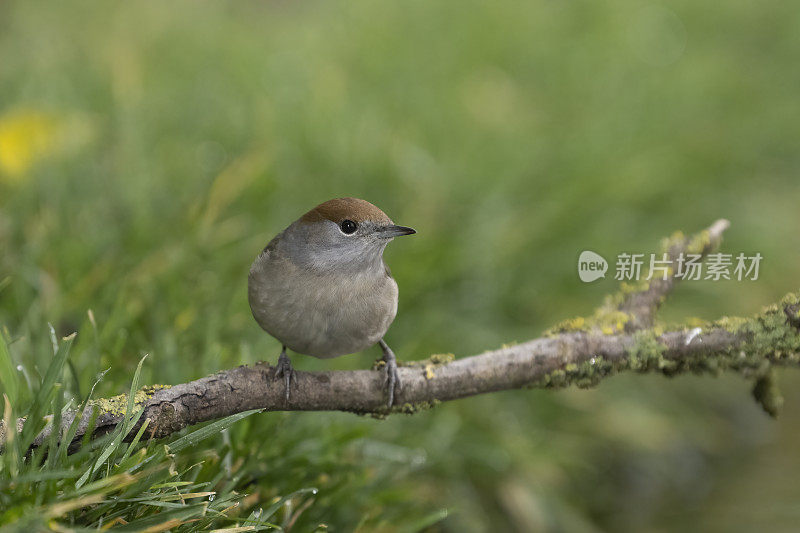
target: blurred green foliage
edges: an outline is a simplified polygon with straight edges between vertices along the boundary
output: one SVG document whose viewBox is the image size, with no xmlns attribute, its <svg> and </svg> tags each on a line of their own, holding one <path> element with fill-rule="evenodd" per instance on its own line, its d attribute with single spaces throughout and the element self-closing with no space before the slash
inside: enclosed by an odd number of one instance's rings
<svg viewBox="0 0 800 533">
<path fill-rule="evenodd" d="M 95 397 L 125 392 L 142 354 L 149 353 L 141 373 L 142 383 L 177 383 L 237 364 L 275 359 L 280 346 L 252 321 L 245 294 L 248 265 L 270 237 L 307 209 L 332 196 L 365 197 L 420 234 L 390 245 L 386 257 L 401 288 L 399 315 L 387 338 L 401 359 L 418 359 L 439 351 L 465 355 L 533 337 L 562 318 L 589 313 L 614 286 L 612 277 L 587 286 L 578 280 L 574 264 L 584 248 L 606 255 L 655 251 L 659 239 L 677 229 L 694 231 L 723 216 L 732 220 L 724 249 L 764 255 L 758 282 L 692 282 L 680 287 L 662 313 L 666 320 L 750 313 L 796 287 L 800 252 L 798 228 L 800 6 L 794 3 L 613 1 L 355 2 L 132 3 L 9 1 L 0 3 L 0 319 L 20 381 L 20 414 L 31 399 L 53 356 L 48 323 L 62 336 L 77 331 L 62 389 L 67 398 L 83 399 L 100 371 L 111 368 L 95 389 Z M 340 413 L 272 413 L 249 416 L 222 435 L 176 454 L 179 471 L 203 461 L 206 478 L 242 494 L 241 517 L 299 489 L 319 488 L 280 512 L 304 532 L 325 523 L 331 530 L 558 531 L 791 528 L 798 515 L 798 380 L 788 372 L 780 374 L 788 396 L 783 418 L 773 423 L 747 398 L 750 385 L 736 378 L 615 377 L 592 391 L 516 391 L 454 402 L 417 415 L 378 421 Z M 378 349 L 332 361 L 292 358 L 299 369 L 363 368 L 380 355 Z"/>
</svg>

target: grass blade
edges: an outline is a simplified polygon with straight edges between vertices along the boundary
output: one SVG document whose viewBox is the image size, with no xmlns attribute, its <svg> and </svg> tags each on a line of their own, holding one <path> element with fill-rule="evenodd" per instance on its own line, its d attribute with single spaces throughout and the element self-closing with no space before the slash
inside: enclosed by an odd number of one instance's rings
<svg viewBox="0 0 800 533">
<path fill-rule="evenodd" d="M 134 438 L 129 445 L 119 462 L 121 463 L 125 461 L 130 455 L 137 445 L 141 438 L 141 437 L 148 426 L 150 421 L 149 417 L 148 419 L 145 419 L 137 433 Z"/>
<path fill-rule="evenodd" d="M 216 434 L 240 420 L 260 411 L 257 409 L 235 414 L 211 423 L 201 428 L 191 432 L 175 440 L 167 445 L 170 453 L 177 453 L 184 449 L 194 445 L 204 439 Z"/>
<path fill-rule="evenodd" d="M 77 432 L 80 423 L 84 415 L 87 406 L 94 392 L 95 388 L 109 370 L 107 369 L 100 374 L 87 395 L 80 407 L 76 410 L 74 418 L 62 440 L 59 447 L 58 454 L 62 459 L 66 458 L 70 446 Z"/>
<path fill-rule="evenodd" d="M 129 392 L 125 416 L 122 423 L 119 428 L 119 437 L 114 439 L 117 445 L 114 448 L 114 453 L 111 459 L 110 464 L 114 463 L 119 449 L 119 445 L 124 437 L 131 431 L 144 410 L 144 406 L 134 414 L 135 402 L 135 397 L 139 386 L 141 370 L 144 362 L 148 356 L 146 353 L 140 360 L 138 364 L 132 380 Z"/>
<path fill-rule="evenodd" d="M 135 520 L 121 526 L 114 527 L 114 531 L 122 532 L 163 531 L 176 528 L 190 518 L 202 516 L 205 510 L 205 505 L 201 503 L 182 506 L 179 508 L 164 511 Z"/>
<path fill-rule="evenodd" d="M 138 387 L 142 365 L 147 356 L 146 354 L 139 362 L 131 383 L 125 415 L 113 432 L 113 439 L 107 444 L 94 464 L 89 467 L 79 479 L 76 483 L 76 488 L 82 487 L 101 466 L 109 459 L 109 465 L 113 464 L 123 438 L 130 432 L 143 412 L 145 408 L 140 408 L 133 412 L 135 405 L 135 394 Z"/>
<path fill-rule="evenodd" d="M 50 405 L 50 400 L 55 390 L 55 382 L 62 374 L 63 368 L 76 335 L 75 333 L 65 338 L 57 349 L 54 357 L 49 366 L 36 395 L 28 416 L 24 424 L 20 440 L 20 448 L 23 452 L 28 449 L 38 434 L 45 426 L 44 416 L 46 410 Z"/>
<path fill-rule="evenodd" d="M 46 469 L 53 469 L 56 463 L 57 451 L 60 443 L 62 419 L 62 412 L 64 395 L 61 384 L 55 384 L 55 393 L 51 405 L 52 418 L 51 429 L 48 441 L 48 450 L 46 464 Z"/>
<path fill-rule="evenodd" d="M 4 406 L 3 422 L 6 429 L 5 434 L 5 442 L 0 443 L 3 447 L 2 461 L 3 469 L 9 472 L 13 478 L 17 476 L 22 465 L 18 442 L 19 442 L 16 423 L 16 418 L 14 415 L 12 406 L 6 394 L 3 394 Z"/>
<path fill-rule="evenodd" d="M 17 405 L 19 390 L 17 375 L 4 335 L 0 331 L 0 382 L 6 395 L 13 406 Z"/>
</svg>

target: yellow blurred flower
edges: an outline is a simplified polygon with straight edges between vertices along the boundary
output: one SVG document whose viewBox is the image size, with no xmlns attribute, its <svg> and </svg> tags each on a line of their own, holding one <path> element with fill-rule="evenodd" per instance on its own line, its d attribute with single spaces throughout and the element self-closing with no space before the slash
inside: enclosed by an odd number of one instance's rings
<svg viewBox="0 0 800 533">
<path fill-rule="evenodd" d="M 36 110 L 15 110 L 0 117 L 0 181 L 19 181 L 37 160 L 47 155 L 52 151 L 60 122 L 55 116 Z"/>
</svg>

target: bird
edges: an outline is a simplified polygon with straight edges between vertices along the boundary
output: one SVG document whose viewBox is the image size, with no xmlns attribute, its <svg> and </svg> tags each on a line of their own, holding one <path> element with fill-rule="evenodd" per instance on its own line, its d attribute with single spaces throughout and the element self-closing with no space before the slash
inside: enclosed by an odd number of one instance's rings
<svg viewBox="0 0 800 533">
<path fill-rule="evenodd" d="M 323 202 L 301 216 L 273 238 L 259 254 L 251 265 L 248 278 L 248 300 L 253 316 L 260 327 L 283 344 L 273 379 L 284 379 L 285 399 L 289 404 L 291 383 L 296 381 L 296 373 L 287 354 L 287 348 L 297 353 L 324 359 L 355 353 L 377 344 L 382 348 L 385 375 L 384 385 L 388 391 L 387 407 L 391 408 L 401 384 L 395 355 L 383 338 L 397 314 L 398 286 L 383 256 L 386 246 L 396 237 L 415 234 L 415 230 L 409 227 L 397 225 L 378 207 L 363 199 L 344 197 Z"/>
</svg>

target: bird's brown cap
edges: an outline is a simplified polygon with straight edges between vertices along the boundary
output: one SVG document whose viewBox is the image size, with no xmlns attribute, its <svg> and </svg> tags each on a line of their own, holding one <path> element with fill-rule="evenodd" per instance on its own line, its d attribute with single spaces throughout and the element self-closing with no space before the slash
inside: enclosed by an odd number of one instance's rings
<svg viewBox="0 0 800 533">
<path fill-rule="evenodd" d="M 356 198 L 347 197 L 333 199 L 320 204 L 301 217 L 301 220 L 307 222 L 313 222 L 327 219 L 339 224 L 344 220 L 351 220 L 358 223 L 368 221 L 383 224 L 392 224 L 391 219 L 380 209 L 368 201 Z"/>
</svg>

